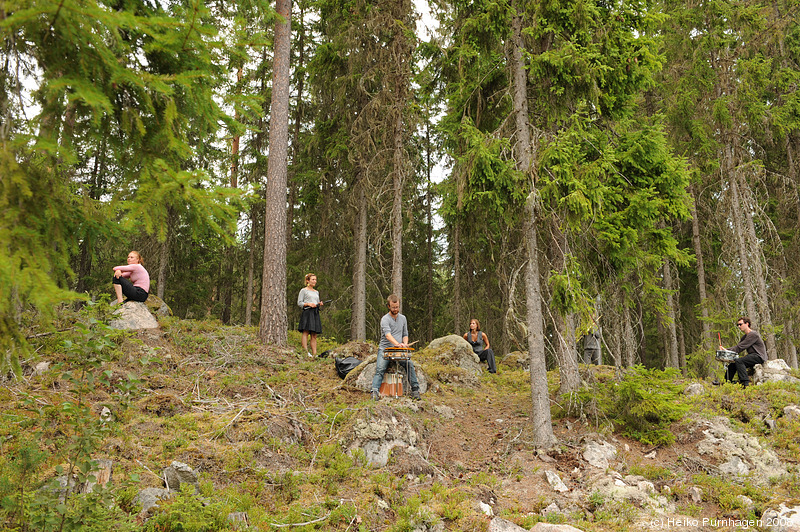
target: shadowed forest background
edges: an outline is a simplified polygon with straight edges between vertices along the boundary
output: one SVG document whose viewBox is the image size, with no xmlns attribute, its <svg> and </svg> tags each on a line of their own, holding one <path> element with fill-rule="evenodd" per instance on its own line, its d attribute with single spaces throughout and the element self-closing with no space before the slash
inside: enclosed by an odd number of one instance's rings
<svg viewBox="0 0 800 532">
<path fill-rule="evenodd" d="M 15 366 L 27 348 L 26 336 L 51 329 L 55 306 L 111 293 L 111 266 L 122 264 L 129 250 L 139 250 L 153 281 L 152 290 L 181 318 L 218 318 L 222 323 L 256 325 L 270 319 L 286 330 L 295 327 L 299 313 L 295 301 L 307 271 L 316 273 L 322 299 L 333 299 L 323 312 L 324 337 L 376 340 L 386 294 L 400 294 L 413 342 L 466 331 L 470 317 L 478 317 L 498 352 L 525 351 L 539 324 L 548 366 L 558 366 L 568 392 L 580 338 L 596 320 L 603 330 L 605 364 L 678 367 L 691 376 L 709 373 L 719 334 L 726 346 L 736 342 L 735 317 L 746 314 L 765 340 L 769 355 L 797 367 L 798 292 L 800 277 L 800 31 L 797 0 L 728 2 L 476 1 L 434 1 L 430 8 L 439 30 L 425 41 L 415 31 L 418 14 L 410 0 L 300 0 L 290 5 L 288 114 L 273 117 L 274 60 L 282 51 L 274 29 L 285 22 L 268 2 L 7 0 L 0 5 L 0 149 L 0 345 L 4 367 Z M 286 187 L 270 176 L 271 129 L 281 122 L 287 133 Z M 265 304 L 264 264 L 285 269 L 279 304 Z M 271 182 L 285 194 L 285 201 L 265 200 Z"/>
</svg>

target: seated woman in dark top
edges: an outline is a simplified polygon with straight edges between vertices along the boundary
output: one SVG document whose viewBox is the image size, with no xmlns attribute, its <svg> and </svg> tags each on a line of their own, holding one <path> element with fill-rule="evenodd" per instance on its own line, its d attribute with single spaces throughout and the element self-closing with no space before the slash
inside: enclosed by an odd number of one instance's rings
<svg viewBox="0 0 800 532">
<path fill-rule="evenodd" d="M 488 371 L 493 374 L 496 373 L 496 367 L 494 351 L 490 348 L 490 344 L 487 335 L 481 331 L 479 321 L 474 318 L 470 320 L 470 330 L 462 336 L 471 344 L 474 353 L 478 355 L 481 362 L 487 361 L 488 367 Z"/>
</svg>

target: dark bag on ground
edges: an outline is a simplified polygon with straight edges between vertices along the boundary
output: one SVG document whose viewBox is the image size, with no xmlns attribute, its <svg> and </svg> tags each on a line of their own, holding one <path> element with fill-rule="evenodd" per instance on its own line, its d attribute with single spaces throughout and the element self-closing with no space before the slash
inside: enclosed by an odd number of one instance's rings
<svg viewBox="0 0 800 532">
<path fill-rule="evenodd" d="M 350 356 L 343 358 L 335 358 L 335 366 L 338 374 L 341 379 L 344 379 L 348 373 L 358 366 L 361 362 L 361 360 L 355 357 Z"/>
</svg>

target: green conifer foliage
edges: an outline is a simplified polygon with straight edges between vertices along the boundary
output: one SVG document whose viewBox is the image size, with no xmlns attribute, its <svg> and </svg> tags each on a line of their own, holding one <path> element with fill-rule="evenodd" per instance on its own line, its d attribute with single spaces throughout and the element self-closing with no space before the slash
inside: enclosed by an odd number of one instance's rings
<svg viewBox="0 0 800 532">
<path fill-rule="evenodd" d="M 164 236 L 169 220 L 166 213 L 190 211 L 190 227 L 209 226 L 224 235 L 234 209 L 226 202 L 228 197 L 199 179 L 208 139 L 213 137 L 222 115 L 212 96 L 218 79 L 213 50 L 214 27 L 208 24 L 207 12 L 200 0 L 171 5 L 172 13 L 140 3 L 62 1 L 6 2 L 0 30 L 8 46 L 4 47 L 3 102 L 33 98 L 39 112 L 7 104 L 3 110 L 0 204 L 3 208 L 1 234 L 0 287 L 0 360 L 13 366 L 16 350 L 25 343 L 18 328 L 27 312 L 47 314 L 57 302 L 76 297 L 68 292 L 74 278 L 69 260 L 80 245 L 119 236 L 119 227 Z"/>
</svg>

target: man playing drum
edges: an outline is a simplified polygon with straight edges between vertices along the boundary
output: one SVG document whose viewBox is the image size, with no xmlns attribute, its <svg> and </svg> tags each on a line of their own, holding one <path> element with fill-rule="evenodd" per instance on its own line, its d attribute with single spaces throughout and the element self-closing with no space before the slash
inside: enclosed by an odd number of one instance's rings
<svg viewBox="0 0 800 532">
<path fill-rule="evenodd" d="M 406 317 L 399 313 L 400 304 L 399 298 L 393 293 L 387 299 L 388 313 L 383 316 L 380 323 L 381 331 L 375 374 L 372 384 L 371 398 L 376 401 L 380 399 L 379 389 L 389 362 L 384 356 L 385 350 L 390 347 L 396 347 L 405 348 L 409 347 L 408 340 L 408 329 Z M 413 362 L 408 361 L 408 378 L 411 389 L 411 397 L 415 400 L 420 400 L 419 384 Z"/>
<path fill-rule="evenodd" d="M 747 370 L 757 364 L 761 364 L 767 360 L 766 348 L 759 334 L 750 328 L 751 322 L 749 318 L 745 317 L 740 317 L 737 321 L 737 326 L 744 335 L 736 346 L 728 348 L 735 353 L 740 353 L 746 350 L 747 354 L 734 359 L 732 362 L 727 365 L 726 376 L 726 381 L 733 382 L 733 375 L 738 373 L 739 381 L 743 387 L 749 386 L 750 382 Z M 725 349 L 720 345 L 720 350 Z"/>
</svg>

